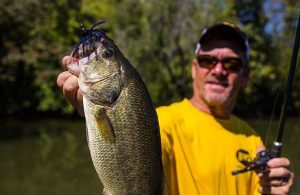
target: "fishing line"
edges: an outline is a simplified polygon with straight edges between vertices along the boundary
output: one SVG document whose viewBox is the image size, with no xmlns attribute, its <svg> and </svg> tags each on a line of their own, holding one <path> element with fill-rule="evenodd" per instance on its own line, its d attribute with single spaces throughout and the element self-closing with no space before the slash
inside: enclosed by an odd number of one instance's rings
<svg viewBox="0 0 300 195">
<path fill-rule="evenodd" d="M 286 82 L 286 86 L 284 94 L 282 106 L 276 134 L 277 134 L 277 138 L 275 139 L 277 143 L 281 143 L 282 138 L 283 130 L 285 124 L 287 108 L 287 104 L 291 95 L 293 80 L 295 72 L 300 68 L 295 66 L 297 66 L 297 59 L 299 46 L 300 42 L 299 38 L 300 28 L 299 29 L 300 23 L 300 15 L 299 13 L 298 24 L 296 28 L 296 34 L 293 51 L 292 52 L 292 58 L 290 66 L 290 69 L 288 73 L 288 78 L 282 78 L 282 80 L 280 83 L 281 89 L 284 82 Z M 268 132 L 266 137 L 265 144 L 267 144 L 270 131 L 274 118 L 274 113 L 276 109 L 278 104 L 279 94 L 279 88 L 277 88 L 275 94 L 276 92 L 276 95 L 271 118 L 269 125 Z"/>
<path fill-rule="evenodd" d="M 289 99 L 291 95 L 293 83 L 293 80 L 296 68 L 298 55 L 299 51 L 298 53 L 300 42 L 300 14 L 299 14 L 297 27 L 295 40 L 293 49 L 292 53 L 292 57 L 290 67 L 287 81 L 286 86 L 286 90 L 284 96 L 284 101 L 283 101 L 281 113 L 279 123 L 278 133 L 276 141 L 274 142 L 274 146 L 277 145 L 278 147 L 276 152 L 277 152 L 276 156 L 280 156 L 281 150 L 282 140 L 283 132 L 287 115 L 287 111 Z"/>
<path fill-rule="evenodd" d="M 279 117 L 278 110 L 280 109 L 280 105 L 282 104 L 282 91 L 284 91 L 284 85 L 286 81 L 286 78 L 281 76 L 280 80 L 281 81 L 277 83 L 273 90 L 274 92 L 274 97 L 272 110 L 270 119 L 269 124 L 267 130 L 267 132 L 264 143 L 267 148 L 273 147 L 271 146 L 273 145 L 272 141 L 270 143 L 270 140 L 275 140 L 277 138 L 275 137 L 278 133 L 278 125 Z M 277 125 L 275 124 L 276 122 L 277 124 Z M 273 132 L 272 130 L 273 128 Z M 281 104 L 280 103 L 281 101 Z"/>
<path fill-rule="evenodd" d="M 82 21 L 81 23 L 80 12 L 80 1 L 78 0 L 77 3 L 77 18 L 81 28 L 83 34 L 84 31 L 86 31 L 84 27 L 83 26 Z"/>
<path fill-rule="evenodd" d="M 271 132 L 271 131 L 273 124 L 275 116 L 275 113 L 278 106 L 278 102 L 280 94 L 279 91 L 280 91 L 279 88 L 281 87 L 277 87 L 275 91 L 275 99 L 273 104 L 272 113 L 271 111 L 271 116 L 267 130 L 267 132 L 264 142 L 264 143 L 266 147 L 269 141 L 269 139 Z"/>
</svg>

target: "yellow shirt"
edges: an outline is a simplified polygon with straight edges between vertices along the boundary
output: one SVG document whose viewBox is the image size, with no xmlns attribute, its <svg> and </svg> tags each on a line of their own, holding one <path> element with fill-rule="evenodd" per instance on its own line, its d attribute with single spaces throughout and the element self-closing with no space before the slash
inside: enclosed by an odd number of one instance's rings
<svg viewBox="0 0 300 195">
<path fill-rule="evenodd" d="M 237 160 L 236 155 L 237 150 L 242 149 L 248 151 L 251 159 L 256 156 L 256 148 L 262 145 L 261 139 L 249 125 L 237 117 L 232 115 L 229 120 L 223 120 L 217 119 L 196 109 L 186 98 L 183 101 L 167 106 L 157 108 L 157 112 L 160 124 L 163 153 L 163 162 L 167 185 L 171 194 L 190 195 L 251 195 L 258 194 L 258 178 L 254 172 L 248 172 L 234 176 L 230 172 L 244 166 Z"/>
</svg>

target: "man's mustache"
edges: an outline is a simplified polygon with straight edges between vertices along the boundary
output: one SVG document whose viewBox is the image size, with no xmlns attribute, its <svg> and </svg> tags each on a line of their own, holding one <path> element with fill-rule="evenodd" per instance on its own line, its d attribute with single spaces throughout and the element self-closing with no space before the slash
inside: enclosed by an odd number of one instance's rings
<svg viewBox="0 0 300 195">
<path fill-rule="evenodd" d="M 228 79 L 225 77 L 218 77 L 213 76 L 209 77 L 205 79 L 205 83 L 213 83 L 220 84 L 224 86 L 228 86 L 229 84 Z"/>
</svg>

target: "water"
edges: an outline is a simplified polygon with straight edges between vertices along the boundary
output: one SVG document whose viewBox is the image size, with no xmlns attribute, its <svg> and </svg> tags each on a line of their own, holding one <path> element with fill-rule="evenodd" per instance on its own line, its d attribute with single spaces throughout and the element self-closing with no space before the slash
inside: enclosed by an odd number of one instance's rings
<svg viewBox="0 0 300 195">
<path fill-rule="evenodd" d="M 89 154 L 86 141 L 84 121 L 58 120 L 49 120 L 29 121 L 25 122 L 17 121 L 13 121 L 1 126 L 0 152 L 1 156 L 0 167 L 0 195 L 36 195 L 40 194 L 47 195 L 99 195 L 102 191 L 101 183 L 93 167 Z"/>
<path fill-rule="evenodd" d="M 2 122 L 0 129 L 0 152 L 1 156 L 0 165 L 0 195 L 36 195 L 40 194 L 47 195 L 99 195 L 102 191 L 101 183 L 96 173 L 92 164 L 87 146 L 84 121 L 82 120 L 72 120 L 44 119 L 43 120 L 21 121 L 10 121 Z M 292 170 L 297 176 L 300 171 L 300 165 L 298 165 L 300 158 L 300 144 L 298 144 L 300 135 L 299 118 L 287 119 L 287 122 L 284 137 L 284 145 L 282 155 L 288 157 L 292 162 Z M 257 129 L 264 139 L 269 125 L 269 120 L 261 119 L 249 120 L 250 124 Z M 300 194 L 300 183 L 296 179 L 291 195 Z M 272 132 L 273 136 L 270 136 L 269 143 L 274 139 L 275 132 Z M 276 130 L 276 127 L 271 128 Z"/>
</svg>

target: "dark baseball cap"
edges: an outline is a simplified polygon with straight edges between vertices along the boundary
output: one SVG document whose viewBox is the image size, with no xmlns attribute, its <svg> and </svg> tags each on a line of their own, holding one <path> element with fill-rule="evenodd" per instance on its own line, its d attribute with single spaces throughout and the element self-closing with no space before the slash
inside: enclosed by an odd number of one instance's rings
<svg viewBox="0 0 300 195">
<path fill-rule="evenodd" d="M 233 24 L 228 22 L 223 22 L 214 25 L 210 27 L 204 29 L 198 42 L 197 41 L 196 51 L 195 51 L 197 55 L 201 47 L 211 40 L 215 38 L 227 40 L 235 42 L 241 49 L 245 52 L 247 60 L 249 60 L 249 55 L 250 49 L 248 41 L 246 34 Z"/>
</svg>

